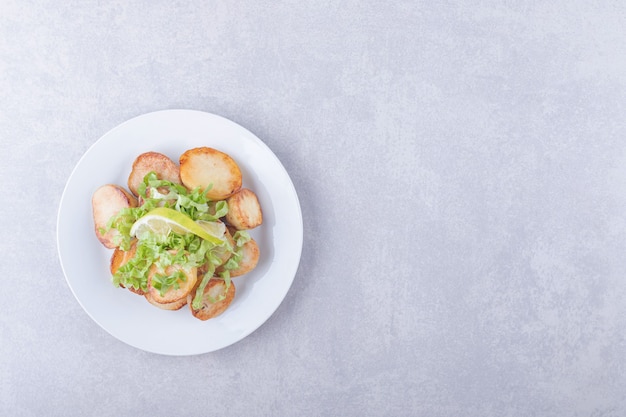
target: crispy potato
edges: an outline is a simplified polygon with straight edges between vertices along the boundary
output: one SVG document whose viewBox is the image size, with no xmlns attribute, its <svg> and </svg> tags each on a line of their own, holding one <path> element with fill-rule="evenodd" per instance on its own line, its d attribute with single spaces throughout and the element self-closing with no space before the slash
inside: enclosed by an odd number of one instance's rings
<svg viewBox="0 0 626 417">
<path fill-rule="evenodd" d="M 240 189 L 242 185 L 242 174 L 236 162 L 228 155 L 215 149 L 207 147 L 201 147 L 188 150 L 181 155 L 179 160 L 180 164 L 180 177 L 183 184 L 190 189 L 194 189 L 197 187 L 204 189 L 210 185 L 212 185 L 211 189 L 206 193 L 207 197 L 212 200 L 222 200 L 228 197 Z"/>
<path fill-rule="evenodd" d="M 125 264 L 128 260 L 127 256 L 128 252 L 123 250 L 119 248 L 115 248 L 110 261 L 110 271 L 113 276 L 121 266 Z"/>
<path fill-rule="evenodd" d="M 137 240 L 133 238 L 129 251 L 124 251 L 119 248 L 115 248 L 111 258 L 110 265 L 110 270 L 112 275 L 115 275 L 119 268 L 125 264 L 131 259 L 133 258 L 136 252 L 136 248 Z M 146 293 L 140 288 L 128 287 L 128 290 L 136 294 L 140 295 L 144 295 Z M 122 284 L 120 282 L 120 287 L 127 288 Z"/>
<path fill-rule="evenodd" d="M 151 293 L 149 292 L 144 295 L 144 296 L 148 302 L 154 306 L 159 308 L 165 310 L 175 311 L 180 309 L 187 304 L 187 296 L 175 301 L 168 303 L 160 303 L 154 300 Z"/>
<path fill-rule="evenodd" d="M 260 251 L 258 245 L 254 239 L 252 239 L 245 243 L 242 248 L 243 249 L 242 258 L 237 269 L 230 270 L 230 277 L 232 278 L 240 276 L 245 274 L 253 270 L 257 266 L 259 259 L 260 255 Z M 218 268 L 218 273 L 224 269 L 222 268 Z"/>
<path fill-rule="evenodd" d="M 212 278 L 205 287 L 202 307 L 198 310 L 194 310 L 192 306 L 192 301 L 196 291 L 190 293 L 187 297 L 187 304 L 189 305 L 192 315 L 197 318 L 204 321 L 216 317 L 224 312 L 232 302 L 235 296 L 235 286 L 232 280 L 227 291 L 226 290 L 226 284 L 224 280 L 217 278 Z M 215 300 L 219 298 L 226 291 L 225 297 L 223 300 L 213 303 L 208 299 L 208 295 Z"/>
<path fill-rule="evenodd" d="M 227 200 L 229 211 L 225 217 L 226 222 L 239 230 L 245 230 L 254 228 L 262 224 L 263 219 L 262 212 L 258 199 L 255 193 L 247 188 L 243 188 L 231 196 Z"/>
<path fill-rule="evenodd" d="M 110 230 L 104 234 L 100 233 L 100 229 L 105 229 L 110 218 L 118 213 L 121 209 L 131 207 L 137 207 L 137 202 L 136 198 L 123 188 L 119 186 L 111 184 L 107 184 L 100 187 L 95 191 L 92 197 L 92 207 L 94 223 L 96 235 L 100 242 L 106 247 L 111 249 L 117 247 L 114 243 L 114 238 L 119 232 L 115 229 Z"/>
<path fill-rule="evenodd" d="M 145 175 L 152 171 L 156 173 L 158 178 L 172 182 L 181 185 L 179 168 L 177 164 L 165 155 L 155 152 L 147 152 L 138 156 L 134 161 L 132 165 L 132 169 L 128 179 L 128 186 L 130 190 L 135 196 L 139 196 L 138 189 L 139 185 L 143 182 Z"/>
<path fill-rule="evenodd" d="M 186 297 L 189 294 L 196 284 L 197 280 L 197 268 L 192 268 L 188 271 L 177 265 L 171 265 L 166 268 L 165 271 L 159 270 L 156 265 L 153 265 L 148 273 L 148 291 L 153 301 L 163 304 L 174 302 Z M 179 287 L 178 289 L 172 288 L 166 292 L 162 297 L 159 291 L 152 284 L 152 280 L 155 274 L 172 274 L 178 271 L 182 271 L 185 275 L 186 281 L 178 280 Z"/>
<path fill-rule="evenodd" d="M 136 252 L 136 248 L 137 240 L 133 239 L 129 250 L 125 251 L 119 248 L 115 248 L 111 258 L 110 265 L 110 270 L 112 275 L 114 275 L 120 267 L 127 263 L 129 260 L 133 258 Z"/>
</svg>

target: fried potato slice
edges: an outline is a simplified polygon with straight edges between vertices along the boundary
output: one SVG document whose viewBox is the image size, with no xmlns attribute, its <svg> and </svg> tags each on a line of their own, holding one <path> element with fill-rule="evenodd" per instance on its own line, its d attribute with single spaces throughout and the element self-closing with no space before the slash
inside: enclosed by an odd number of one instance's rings
<svg viewBox="0 0 626 417">
<path fill-rule="evenodd" d="M 226 222 L 239 230 L 245 230 L 252 229 L 262 224 L 263 219 L 261 207 L 255 193 L 247 188 L 243 188 L 231 196 L 226 200 L 228 204 L 228 212 L 225 217 Z"/>
<path fill-rule="evenodd" d="M 239 267 L 230 271 L 230 278 L 241 276 L 253 270 L 257 266 L 260 256 L 260 251 L 258 245 L 254 239 L 251 239 L 242 246 L 242 257 L 239 263 Z M 219 272 L 223 271 L 223 267 L 221 267 L 216 270 Z"/>
<path fill-rule="evenodd" d="M 190 270 L 186 270 L 179 265 L 171 265 L 166 267 L 164 271 L 159 269 L 156 265 L 153 265 L 148 272 L 148 292 L 153 300 L 158 303 L 165 304 L 174 302 L 186 297 L 190 293 L 197 283 L 197 268 L 191 268 Z M 167 275 L 171 275 L 181 270 L 185 274 L 185 279 L 176 281 L 179 287 L 178 289 L 172 287 L 166 292 L 162 296 L 157 288 L 153 284 L 153 279 L 156 274 Z"/>
<path fill-rule="evenodd" d="M 178 300 L 168 303 L 160 303 L 154 300 L 151 293 L 149 292 L 144 295 L 144 296 L 148 302 L 154 306 L 159 308 L 165 310 L 175 311 L 180 309 L 187 304 L 187 297 L 184 297 Z"/>
<path fill-rule="evenodd" d="M 137 240 L 133 239 L 129 250 L 125 251 L 119 248 L 115 248 L 111 258 L 110 265 L 110 269 L 112 276 L 116 273 L 120 267 L 127 263 L 129 260 L 133 258 L 136 252 L 136 248 Z"/>
<path fill-rule="evenodd" d="M 214 200 L 221 200 L 225 199 L 240 189 L 242 185 L 242 175 L 240 169 L 234 160 L 227 154 L 212 148 L 206 147 L 200 147 L 188 150 L 181 155 L 179 160 L 180 164 L 180 177 L 182 182 L 187 188 L 194 189 L 197 187 L 204 189 L 211 185 L 211 189 L 206 194 L 209 199 Z"/>
<path fill-rule="evenodd" d="M 119 248 L 115 248 L 111 258 L 110 265 L 110 270 L 112 275 L 116 275 L 115 274 L 121 266 L 125 265 L 128 261 L 134 257 L 136 250 L 137 240 L 133 238 L 129 251 L 124 251 Z M 128 287 L 128 290 L 136 294 L 140 295 L 144 295 L 146 293 L 140 288 Z M 120 285 L 123 288 L 127 288 L 121 282 Z"/>
<path fill-rule="evenodd" d="M 128 186 L 130 190 L 135 196 L 139 196 L 138 189 L 139 185 L 143 182 L 145 175 L 152 171 L 156 173 L 159 179 L 166 180 L 177 184 L 181 184 L 179 166 L 167 156 L 160 153 L 151 151 L 143 153 L 136 158 L 133 163 L 131 172 L 128 179 Z"/>
<path fill-rule="evenodd" d="M 111 184 L 107 184 L 98 188 L 94 193 L 92 197 L 92 210 L 96 236 L 104 246 L 111 249 L 116 247 L 114 242 L 114 238 L 119 232 L 115 229 L 110 230 L 104 234 L 100 233 L 100 229 L 105 229 L 110 218 L 115 215 L 123 208 L 133 207 L 137 207 L 137 199 L 127 191 L 119 186 Z"/>
<path fill-rule="evenodd" d="M 192 315 L 197 318 L 204 321 L 215 317 L 223 313 L 233 301 L 236 292 L 234 283 L 231 281 L 227 291 L 226 288 L 226 284 L 224 280 L 217 278 L 212 278 L 205 288 L 202 306 L 199 310 L 195 310 L 192 306 L 192 302 L 195 291 L 191 293 L 187 296 L 187 304 L 189 305 Z M 212 303 L 210 299 L 216 300 L 225 292 L 225 297 L 223 300 Z"/>
</svg>

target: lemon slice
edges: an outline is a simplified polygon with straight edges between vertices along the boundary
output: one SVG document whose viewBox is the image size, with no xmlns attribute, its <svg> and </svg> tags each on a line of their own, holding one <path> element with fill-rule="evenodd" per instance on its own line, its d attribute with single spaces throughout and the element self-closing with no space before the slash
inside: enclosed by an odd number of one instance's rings
<svg viewBox="0 0 626 417">
<path fill-rule="evenodd" d="M 196 223 L 207 231 L 211 235 L 218 237 L 223 237 L 226 232 L 226 226 L 223 222 L 219 221 L 213 221 L 197 220 Z"/>
<path fill-rule="evenodd" d="M 223 231 L 217 223 L 219 222 L 203 222 L 199 224 L 184 214 L 173 209 L 163 207 L 159 207 L 152 210 L 135 222 L 130 231 L 130 236 L 141 236 L 144 232 L 149 231 L 155 234 L 166 236 L 171 231 L 181 234 L 192 233 L 216 245 L 221 245 L 224 241 L 220 238 L 224 235 L 225 225 Z M 216 223 L 216 225 L 207 225 L 207 223 Z"/>
</svg>

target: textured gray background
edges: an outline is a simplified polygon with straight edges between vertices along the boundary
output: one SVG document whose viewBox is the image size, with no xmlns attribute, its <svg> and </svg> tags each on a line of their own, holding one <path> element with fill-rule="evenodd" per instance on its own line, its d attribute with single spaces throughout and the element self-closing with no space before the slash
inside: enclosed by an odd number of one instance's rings
<svg viewBox="0 0 626 417">
<path fill-rule="evenodd" d="M 105 2 L 0 0 L 0 238 L 3 293 L 0 309 L 0 414 L 26 416 L 218 415 L 314 416 L 626 416 L 626 3 L 618 1 L 438 2 L 319 1 Z M 284 302 L 268 322 L 249 337 L 225 350 L 193 357 L 165 357 L 136 350 L 106 334 L 82 311 L 65 282 L 56 253 L 56 213 L 64 185 L 80 156 L 107 130 L 138 114 L 168 108 L 191 108 L 220 114 L 247 127 L 268 144 L 286 166 L 300 195 L 306 237 L 300 269 Z"/>
</svg>

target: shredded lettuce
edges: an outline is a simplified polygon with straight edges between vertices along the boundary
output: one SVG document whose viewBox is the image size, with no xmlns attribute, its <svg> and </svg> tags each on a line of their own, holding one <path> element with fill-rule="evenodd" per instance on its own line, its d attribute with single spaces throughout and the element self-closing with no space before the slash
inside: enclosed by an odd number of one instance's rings
<svg viewBox="0 0 626 417">
<path fill-rule="evenodd" d="M 234 270 L 238 268 L 240 263 L 243 256 L 243 248 L 244 244 L 250 241 L 251 237 L 247 231 L 238 231 L 233 235 L 233 239 L 235 242 L 235 247 L 233 248 L 232 255 L 228 260 L 223 266 L 222 269 L 227 271 Z"/>
<path fill-rule="evenodd" d="M 203 301 L 205 288 L 212 277 L 215 271 L 215 267 L 213 264 L 209 264 L 207 272 L 204 275 L 197 289 L 192 302 L 192 307 L 194 310 L 198 310 L 202 308 L 202 303 Z"/>
<path fill-rule="evenodd" d="M 182 270 L 178 270 L 171 274 L 154 274 L 152 278 L 152 286 L 159 292 L 162 297 L 172 288 L 177 289 L 181 288 L 179 282 L 186 282 L 187 278 L 185 274 Z"/>
<path fill-rule="evenodd" d="M 210 269 L 210 273 L 205 274 L 201 283 L 198 287 L 192 302 L 192 308 L 196 310 L 201 309 L 203 299 L 207 299 L 209 302 L 214 303 L 221 301 L 225 298 L 231 284 L 230 271 L 238 268 L 243 256 L 243 245 L 248 242 L 251 238 L 248 232 L 244 231 L 238 231 L 233 235 L 233 239 L 235 242 L 235 247 L 230 249 L 231 251 L 231 256 L 226 263 L 221 266 L 221 270 L 218 274 L 220 279 L 224 280 L 226 285 L 223 293 L 219 295 L 216 299 L 209 295 L 204 293 L 206 286 L 211 278 L 218 278 L 213 276 L 215 268 L 214 266 Z"/>
<path fill-rule="evenodd" d="M 219 265 L 222 260 L 218 259 L 213 264 L 209 264 L 209 269 L 203 278 L 195 293 L 192 303 L 192 307 L 195 311 L 201 309 L 204 298 L 211 303 L 215 303 L 225 299 L 227 293 L 230 287 L 231 283 L 230 271 L 239 268 L 240 263 L 243 256 L 243 245 L 248 242 L 251 238 L 247 231 L 238 231 L 232 236 L 236 246 L 228 249 L 231 251 L 231 256 L 225 264 L 221 265 L 221 270 L 218 274 L 218 277 L 214 277 L 215 269 L 215 265 Z M 223 279 L 226 285 L 224 292 L 216 298 L 203 293 L 211 278 L 218 278 Z"/>
<path fill-rule="evenodd" d="M 213 276 L 214 272 L 214 268 L 211 272 L 207 272 L 204 276 L 200 284 L 197 289 L 192 302 L 192 307 L 194 310 L 198 310 L 202 308 L 203 300 L 205 299 L 211 303 L 216 303 L 225 299 L 231 284 L 230 271 L 226 270 L 219 272 L 219 277 Z M 205 289 L 211 279 L 221 279 L 225 281 L 226 286 L 223 293 L 219 294 L 218 298 L 214 298 L 208 294 L 204 294 Z"/>
<path fill-rule="evenodd" d="M 243 255 L 243 245 L 252 239 L 247 231 L 237 231 L 233 236 L 234 248 L 227 242 L 218 246 L 193 234 L 179 234 L 171 231 L 167 236 L 156 235 L 148 231 L 137 237 L 134 256 L 113 275 L 113 285 L 148 291 L 148 275 L 153 264 L 161 271 L 165 271 L 168 266 L 177 265 L 186 270 L 196 267 L 205 267 L 206 271 L 193 297 L 192 308 L 197 310 L 201 308 L 204 299 L 212 303 L 218 302 L 224 299 L 231 284 L 230 271 L 238 268 Z M 190 191 L 181 185 L 159 179 L 155 172 L 149 172 L 138 188 L 141 206 L 123 209 L 109 220 L 106 229 L 100 230 L 103 234 L 112 229 L 119 230 L 114 242 L 121 250 L 129 251 L 134 240 L 130 235 L 130 230 L 135 222 L 154 208 L 165 207 L 174 209 L 195 220 L 216 221 L 228 214 L 228 204 L 224 201 L 211 201 L 205 196 L 211 185 L 204 190 L 199 187 Z M 178 268 L 173 274 L 155 273 L 152 277 L 152 285 L 162 296 L 170 290 L 180 288 L 180 282 L 186 282 L 186 274 Z M 211 278 L 223 279 L 226 285 L 225 292 L 215 299 L 204 292 Z M 224 251 L 230 252 L 230 258 L 225 264 L 221 265 Z M 215 270 L 220 265 L 220 271 L 215 277 Z"/>
<path fill-rule="evenodd" d="M 213 275 L 215 266 L 220 264 L 220 251 L 233 251 L 229 244 L 218 246 L 193 234 L 181 234 L 170 232 L 167 236 L 155 235 L 148 231 L 137 237 L 135 255 L 115 273 L 112 279 L 114 285 L 134 288 L 140 290 L 147 291 L 149 269 L 154 265 L 162 271 L 170 265 L 178 265 L 187 270 L 207 264 L 214 269 L 209 277 Z M 203 190 L 199 187 L 190 191 L 183 186 L 166 180 L 160 180 L 155 172 L 149 172 L 137 189 L 142 206 L 123 209 L 110 219 L 102 233 L 115 229 L 119 232 L 114 243 L 122 250 L 129 251 L 133 241 L 130 231 L 134 223 L 140 218 L 156 207 L 168 207 L 179 211 L 194 220 L 216 221 L 227 214 L 229 205 L 224 201 L 211 201 L 205 196 L 210 186 Z M 178 271 L 170 275 L 157 273 L 152 276 L 153 285 L 162 295 L 172 288 L 177 288 L 180 279 L 185 279 L 183 271 Z"/>
<path fill-rule="evenodd" d="M 237 247 L 241 247 L 246 243 L 251 240 L 251 237 L 247 231 L 243 230 L 238 230 L 233 236 L 233 240 L 234 238 Z"/>
<path fill-rule="evenodd" d="M 203 190 L 199 187 L 190 191 L 183 186 L 166 180 L 159 180 L 155 172 L 149 172 L 144 178 L 143 182 L 138 186 L 138 192 L 142 202 L 141 207 L 125 208 L 110 219 L 105 229 L 99 231 L 103 234 L 112 229 L 116 229 L 120 232 L 116 237 L 114 243 L 123 250 L 129 250 L 131 238 L 129 233 L 132 226 L 136 221 L 153 209 L 159 207 L 166 207 L 174 209 L 188 216 L 194 221 L 198 220 L 215 221 L 225 216 L 228 212 L 228 206 L 226 201 L 211 201 L 206 197 L 206 193 L 210 188 L 210 186 Z"/>
</svg>

